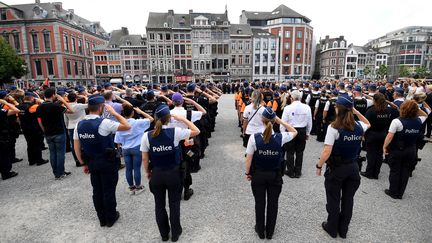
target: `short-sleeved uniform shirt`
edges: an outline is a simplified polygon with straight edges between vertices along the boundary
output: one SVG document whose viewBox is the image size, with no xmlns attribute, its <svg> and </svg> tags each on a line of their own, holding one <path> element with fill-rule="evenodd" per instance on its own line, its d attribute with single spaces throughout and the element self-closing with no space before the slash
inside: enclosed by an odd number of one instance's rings
<svg viewBox="0 0 432 243">
<path fill-rule="evenodd" d="M 103 119 L 103 120 L 98 129 L 98 133 L 102 136 L 107 136 L 117 131 L 120 124 L 120 123 L 107 119 Z M 77 128 L 79 124 L 78 122 L 74 130 L 73 140 L 79 140 L 79 138 Z M 95 115 L 86 115 L 83 120 L 87 120 L 99 118 L 101 116 Z"/>
<path fill-rule="evenodd" d="M 254 109 L 254 103 L 247 105 L 245 109 L 243 114 L 243 118 L 248 120 L 248 122 L 245 133 L 249 135 L 251 135 L 257 133 L 262 133 L 265 129 L 264 125 L 262 121 L 262 114 L 264 111 L 264 109 L 261 105 L 258 109 Z"/>
<path fill-rule="evenodd" d="M 180 141 L 183 140 L 187 139 L 190 137 L 191 131 L 190 129 L 185 129 L 176 127 L 174 131 L 174 140 L 173 142 L 175 147 L 178 146 Z M 150 148 L 150 144 L 148 138 L 148 132 L 145 132 L 142 138 L 140 149 L 141 152 L 149 152 Z M 162 129 L 170 128 L 169 127 L 165 125 L 161 127 L 163 128 Z"/>
<path fill-rule="evenodd" d="M 255 154 L 254 153 L 257 149 L 256 147 L 255 136 L 250 136 L 246 150 L 246 154 L 251 155 Z M 291 132 L 281 132 L 282 137 L 282 141 L 281 146 L 282 146 L 286 143 L 291 141 L 294 137 L 294 134 Z"/>
<path fill-rule="evenodd" d="M 187 111 L 182 107 L 176 107 L 170 111 L 171 114 L 181 116 L 185 118 L 187 118 Z M 172 128 L 177 127 L 186 129 L 187 127 L 188 129 L 187 125 L 172 118 L 169 124 L 167 126 Z M 192 111 L 191 116 L 191 122 L 193 122 L 193 123 L 201 119 L 203 114 L 201 111 Z"/>
<path fill-rule="evenodd" d="M 329 125 L 328 128 L 324 143 L 325 145 L 329 145 L 333 146 L 335 141 L 338 139 L 339 139 L 339 131 L 336 129 L 331 126 L 333 125 Z M 361 126 L 363 130 L 363 133 L 367 131 L 368 127 L 367 126 L 364 122 L 360 121 L 357 122 L 361 125 Z"/>
<path fill-rule="evenodd" d="M 114 143 L 121 144 L 123 149 L 127 149 L 134 148 L 140 145 L 141 143 L 142 137 L 144 133 L 150 126 L 150 120 L 146 118 L 144 119 L 137 119 L 130 118 L 128 121 L 132 128 L 127 131 L 122 131 L 118 132 L 117 131 L 114 139 Z"/>
<path fill-rule="evenodd" d="M 401 132 L 403 129 L 403 125 L 399 119 L 393 119 L 390 125 L 388 132 L 393 133 L 393 134 L 397 132 Z M 423 116 L 419 116 L 420 119 L 423 124 L 426 121 L 427 117 Z"/>
</svg>

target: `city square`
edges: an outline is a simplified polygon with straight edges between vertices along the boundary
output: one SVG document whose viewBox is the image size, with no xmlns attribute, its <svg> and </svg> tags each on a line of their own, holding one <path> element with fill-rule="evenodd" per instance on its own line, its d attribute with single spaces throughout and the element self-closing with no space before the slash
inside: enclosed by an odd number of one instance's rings
<svg viewBox="0 0 432 243">
<path fill-rule="evenodd" d="M 76 169 L 69 152 L 67 156 L 66 166 L 73 174 L 60 182 L 53 179 L 49 165 L 30 167 L 24 161 L 13 165 L 19 175 L 15 180 L 0 181 L 0 210 L 1 214 L 0 229 L 0 238 L 5 242 L 111 242 L 115 241 L 130 242 L 156 242 L 160 240 L 154 220 L 154 203 L 145 178 L 145 191 L 138 195 L 129 196 L 123 170 L 121 171 L 117 193 L 118 210 L 122 213 L 118 223 L 110 229 L 100 228 L 91 201 L 91 188 L 88 175 L 83 174 L 81 167 Z M 180 242 L 256 242 L 260 239 L 253 232 L 254 218 L 254 203 L 249 182 L 246 181 L 244 174 L 244 152 L 234 116 L 233 99 L 231 95 L 222 96 L 216 130 L 205 158 L 202 162 L 203 169 L 194 177 L 193 187 L 196 192 L 192 199 L 181 203 L 182 219 L 184 231 Z M 348 237 L 350 242 L 428 242 L 432 235 L 430 231 L 432 209 L 430 202 L 432 192 L 429 187 L 432 172 L 428 163 L 432 160 L 430 151 L 432 147 L 429 143 L 419 154 L 422 159 L 409 182 L 406 195 L 403 200 L 394 200 L 385 195 L 383 191 L 388 185 L 388 166 L 384 165 L 379 180 L 370 180 L 362 178 L 361 185 L 355 197 L 354 212 Z M 323 146 L 311 137 L 307 144 L 304 162 L 304 176 L 299 179 L 291 179 L 285 176 L 280 201 L 278 220 L 274 238 L 274 242 L 335 242 L 321 230 L 320 223 L 326 218 L 323 178 L 315 176 L 315 164 Z M 25 142 L 21 137 L 17 146 L 19 156 L 25 158 Z"/>
</svg>

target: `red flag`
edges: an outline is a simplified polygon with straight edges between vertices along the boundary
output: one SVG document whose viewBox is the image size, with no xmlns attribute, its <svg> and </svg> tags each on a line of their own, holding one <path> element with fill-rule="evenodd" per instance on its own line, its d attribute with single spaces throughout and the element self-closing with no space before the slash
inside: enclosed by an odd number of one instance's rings
<svg viewBox="0 0 432 243">
<path fill-rule="evenodd" d="M 49 80 L 47 77 L 44 82 L 44 85 L 49 86 Z"/>
</svg>

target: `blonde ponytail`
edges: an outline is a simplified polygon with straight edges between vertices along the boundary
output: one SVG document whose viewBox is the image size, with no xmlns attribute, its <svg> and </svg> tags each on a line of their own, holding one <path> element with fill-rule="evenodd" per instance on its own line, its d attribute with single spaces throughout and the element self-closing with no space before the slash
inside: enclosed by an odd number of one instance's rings
<svg viewBox="0 0 432 243">
<path fill-rule="evenodd" d="M 156 120 L 154 128 L 154 133 L 153 131 L 152 137 L 154 138 L 158 136 L 159 136 L 160 133 L 162 129 L 162 123 L 160 119 L 159 119 L 157 120 Z"/>
<path fill-rule="evenodd" d="M 264 120 L 265 125 L 266 123 L 266 127 L 263 133 L 263 136 L 264 144 L 268 144 L 272 135 L 272 131 L 273 123 L 271 120 L 265 119 Z"/>
</svg>

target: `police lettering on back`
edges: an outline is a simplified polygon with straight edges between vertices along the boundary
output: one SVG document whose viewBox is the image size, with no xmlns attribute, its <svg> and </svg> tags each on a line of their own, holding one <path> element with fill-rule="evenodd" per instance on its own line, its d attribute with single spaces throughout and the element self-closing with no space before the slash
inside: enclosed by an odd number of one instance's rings
<svg viewBox="0 0 432 243">
<path fill-rule="evenodd" d="M 346 136 L 346 134 L 343 138 L 344 143 L 346 141 L 350 142 L 351 141 L 358 141 L 362 140 L 362 136 L 358 136 L 353 134 L 354 135 Z"/>
<path fill-rule="evenodd" d="M 160 146 L 152 146 L 152 152 L 166 152 L 171 151 L 173 150 L 172 146 L 158 145 Z"/>
<path fill-rule="evenodd" d="M 79 134 L 79 138 L 82 139 L 94 139 L 95 137 L 95 135 L 93 134 L 83 133 L 85 134 Z"/>
<path fill-rule="evenodd" d="M 265 150 L 258 150 L 258 154 L 260 155 L 269 156 L 277 156 L 279 155 L 279 151 Z"/>
</svg>

